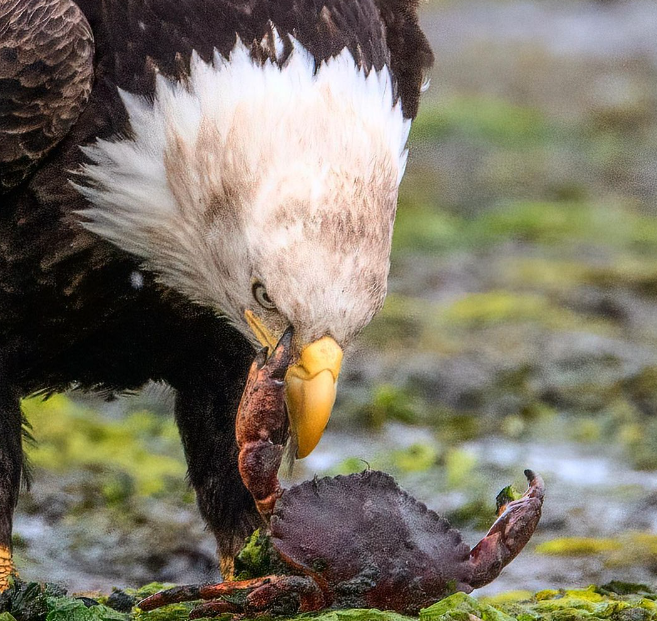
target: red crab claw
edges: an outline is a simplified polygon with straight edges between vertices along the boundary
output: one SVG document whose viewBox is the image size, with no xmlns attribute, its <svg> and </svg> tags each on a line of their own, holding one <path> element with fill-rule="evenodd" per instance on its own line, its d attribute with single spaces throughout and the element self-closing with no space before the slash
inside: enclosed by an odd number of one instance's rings
<svg viewBox="0 0 657 621">
<path fill-rule="evenodd" d="M 288 419 L 285 408 L 285 375 L 291 361 L 290 349 L 292 338 L 292 329 L 288 328 L 281 338 L 272 355 L 267 360 L 266 350 L 262 350 L 252 364 L 239 407 L 236 422 L 236 438 L 239 449 L 238 467 L 243 482 L 254 498 L 258 511 L 266 520 L 271 516 L 276 500 L 280 497 L 282 490 L 278 478 L 278 471 L 281 464 L 285 444 L 288 434 Z"/>
<path fill-rule="evenodd" d="M 499 575 L 504 567 L 508 564 L 519 554 L 531 537 L 540 519 L 545 489 L 542 477 L 530 470 L 525 470 L 524 473 L 529 483 L 528 489 L 522 497 L 500 507 L 498 511 L 498 517 L 486 535 L 472 550 L 470 554 L 470 561 L 473 567 L 473 576 L 470 583 L 473 588 L 478 588 L 489 583 Z"/>
</svg>

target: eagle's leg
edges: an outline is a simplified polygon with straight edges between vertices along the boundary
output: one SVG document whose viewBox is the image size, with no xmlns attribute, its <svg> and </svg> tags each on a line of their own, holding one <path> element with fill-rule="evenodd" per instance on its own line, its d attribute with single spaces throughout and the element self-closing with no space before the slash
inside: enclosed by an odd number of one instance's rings
<svg viewBox="0 0 657 621">
<path fill-rule="evenodd" d="M 258 510 L 265 520 L 269 519 L 273 511 L 276 501 L 282 493 L 278 475 L 288 431 L 288 420 L 285 408 L 285 378 L 290 362 L 290 349 L 293 332 L 288 328 L 268 360 L 264 350 L 259 353 L 252 365 L 238 410 L 236 425 L 236 437 L 239 448 L 239 469 L 242 479 L 254 498 Z"/>
<path fill-rule="evenodd" d="M 185 393 L 178 393 L 176 404 L 176 415 L 188 463 L 188 477 L 195 490 L 200 513 L 217 540 L 217 547 L 223 578 L 232 577 L 232 559 L 248 535 L 261 524 L 253 499 L 245 487 L 239 474 L 237 462 L 238 452 L 234 434 L 234 421 L 229 408 L 214 395 Z"/>
<path fill-rule="evenodd" d="M 8 588 L 10 575 L 14 572 L 11 541 L 12 535 L 13 515 L 17 502 L 20 485 L 23 461 L 22 448 L 22 418 L 18 396 L 7 386 L 0 384 L 0 593 Z M 0 382 L 3 380 L 0 366 Z"/>
<path fill-rule="evenodd" d="M 200 513 L 216 539 L 223 578 L 232 577 L 232 559 L 243 544 L 245 538 L 262 524 L 251 495 L 242 482 L 238 469 L 238 449 L 235 439 L 235 417 L 253 355 L 253 349 L 249 343 L 233 342 L 230 350 L 226 351 L 230 336 L 220 332 L 213 338 L 213 326 L 207 326 L 201 334 L 187 337 L 193 348 L 180 357 L 175 370 L 166 379 L 176 390 L 175 413 L 188 465 L 188 478 L 196 493 Z"/>
</svg>

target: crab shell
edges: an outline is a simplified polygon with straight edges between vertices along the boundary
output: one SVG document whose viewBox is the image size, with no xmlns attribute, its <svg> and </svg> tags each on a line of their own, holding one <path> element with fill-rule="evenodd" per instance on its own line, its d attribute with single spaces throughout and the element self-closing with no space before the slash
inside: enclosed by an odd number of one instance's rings
<svg viewBox="0 0 657 621">
<path fill-rule="evenodd" d="M 314 579 L 322 591 L 328 607 L 363 607 L 395 610 L 412 614 L 442 598 L 457 591 L 471 592 L 472 566 L 469 559 L 470 547 L 463 542 L 459 532 L 451 528 L 447 521 L 402 490 L 389 475 L 378 471 L 367 470 L 362 473 L 308 481 L 286 490 L 276 503 L 270 526 L 272 544 L 287 565 Z"/>
</svg>

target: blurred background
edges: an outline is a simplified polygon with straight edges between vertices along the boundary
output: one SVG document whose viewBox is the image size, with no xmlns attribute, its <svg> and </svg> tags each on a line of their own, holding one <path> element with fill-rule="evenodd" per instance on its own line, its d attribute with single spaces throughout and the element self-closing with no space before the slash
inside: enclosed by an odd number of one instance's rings
<svg viewBox="0 0 657 621">
<path fill-rule="evenodd" d="M 320 448 L 297 466 L 292 479 L 358 471 L 368 466 L 389 471 L 414 495 L 450 519 L 472 545 L 493 521 L 495 493 L 510 482 L 523 489 L 522 469 L 530 466 L 543 474 L 549 489 L 540 530 L 522 555 L 484 593 L 583 585 L 617 579 L 655 584 L 657 577 L 657 9 L 653 0 L 431 0 L 423 6 L 423 24 L 436 54 L 436 66 L 412 134 L 409 167 L 401 192 L 388 301 L 348 359 L 334 416 Z M 48 401 L 29 400 L 24 404 L 39 446 L 28 449 L 36 476 L 32 492 L 21 497 L 16 524 L 15 551 L 24 577 L 64 581 L 73 590 L 104 589 L 159 580 L 183 582 L 216 578 L 213 540 L 204 528 L 184 479 L 185 466 L 166 388 L 153 386 L 139 395 L 105 404 L 84 395 L 57 396 Z"/>
</svg>

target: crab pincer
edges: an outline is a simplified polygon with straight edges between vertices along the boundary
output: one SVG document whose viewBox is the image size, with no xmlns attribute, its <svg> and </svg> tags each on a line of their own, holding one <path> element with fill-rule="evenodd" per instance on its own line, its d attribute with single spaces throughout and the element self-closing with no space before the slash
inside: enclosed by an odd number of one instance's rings
<svg viewBox="0 0 657 621">
<path fill-rule="evenodd" d="M 283 335 L 274 351 L 268 359 L 266 348 L 260 351 L 252 365 L 238 410 L 236 421 L 236 438 L 239 449 L 238 467 L 242 480 L 254 499 L 258 510 L 266 521 L 271 514 L 276 501 L 282 493 L 278 477 L 284 449 L 284 444 L 288 436 L 288 420 L 285 408 L 285 375 L 291 361 L 290 351 L 293 331 L 289 328 Z"/>
<path fill-rule="evenodd" d="M 471 587 L 478 588 L 493 581 L 500 573 L 522 550 L 533 534 L 540 519 L 545 491 L 545 485 L 540 475 L 528 469 L 524 471 L 529 487 L 523 496 L 499 507 L 498 517 L 486 535 L 471 551 L 470 558 L 473 568 L 473 574 L 470 580 Z"/>
</svg>

